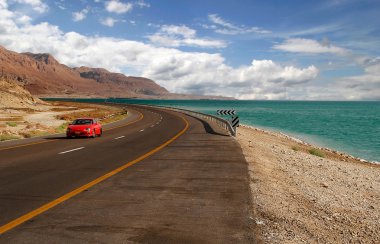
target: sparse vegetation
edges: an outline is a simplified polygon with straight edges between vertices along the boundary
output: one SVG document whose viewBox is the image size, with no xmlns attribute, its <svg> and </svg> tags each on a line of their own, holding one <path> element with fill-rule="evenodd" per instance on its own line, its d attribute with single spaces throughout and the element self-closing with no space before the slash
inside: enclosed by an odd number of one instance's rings
<svg viewBox="0 0 380 244">
<path fill-rule="evenodd" d="M 66 114 L 58 115 L 57 118 L 61 120 L 70 121 L 72 121 L 77 118 L 89 117 L 100 118 L 98 119 L 105 117 L 105 116 L 110 114 L 111 112 L 106 111 L 102 110 L 103 111 L 97 110 L 90 110 L 92 111 L 87 111 L 75 112 Z"/>
<path fill-rule="evenodd" d="M 122 111 L 122 112 L 115 114 L 107 118 L 102 119 L 101 122 L 103 124 L 105 124 L 113 122 L 124 119 L 125 118 L 128 116 L 128 112 L 126 111 Z"/>
<path fill-rule="evenodd" d="M 5 135 L 0 135 L 0 141 L 4 141 L 8 140 L 19 139 L 19 137 L 14 135 L 10 135 L 4 134 Z"/>
<path fill-rule="evenodd" d="M 17 123 L 12 121 L 13 122 L 6 122 L 6 125 L 12 127 L 16 127 L 17 125 Z"/>
<path fill-rule="evenodd" d="M 76 107 L 54 107 L 56 108 L 52 108 L 51 111 L 56 112 L 69 111 L 73 111 L 79 109 Z"/>
<path fill-rule="evenodd" d="M 12 121 L 21 121 L 24 119 L 21 117 L 2 117 L 4 118 L 0 118 L 0 121 L 6 121 L 4 122 L 9 121 L 7 122 Z"/>
<path fill-rule="evenodd" d="M 42 136 L 48 135 L 50 134 L 49 131 L 34 130 L 30 130 L 32 131 L 29 131 L 21 133 L 21 135 L 25 138 L 29 138 L 33 137 Z"/>
<path fill-rule="evenodd" d="M 309 153 L 316 156 L 324 158 L 325 156 L 324 152 L 323 152 L 320 150 L 316 148 L 311 148 L 313 149 L 309 149 Z"/>
<path fill-rule="evenodd" d="M 67 122 L 65 123 L 60 126 L 55 128 L 54 132 L 57 133 L 63 133 L 65 132 L 67 127 L 69 123 L 70 122 Z"/>
<path fill-rule="evenodd" d="M 297 151 L 301 150 L 300 149 L 298 146 L 292 146 L 292 150 Z"/>
<path fill-rule="evenodd" d="M 6 107 L 3 109 L 8 109 L 15 110 L 20 112 L 31 113 L 35 112 L 37 110 L 30 108 L 26 108 L 10 107 Z"/>
<path fill-rule="evenodd" d="M 99 119 L 102 124 L 105 124 L 117 121 L 125 118 L 129 115 L 127 110 L 123 110 L 119 108 L 107 108 L 101 109 L 88 106 L 89 107 L 84 107 L 80 109 L 90 109 L 92 110 L 78 112 L 74 112 L 66 114 L 62 114 L 57 116 L 57 119 L 64 120 L 68 122 L 70 122 L 77 118 L 86 117 L 91 117 Z"/>
</svg>

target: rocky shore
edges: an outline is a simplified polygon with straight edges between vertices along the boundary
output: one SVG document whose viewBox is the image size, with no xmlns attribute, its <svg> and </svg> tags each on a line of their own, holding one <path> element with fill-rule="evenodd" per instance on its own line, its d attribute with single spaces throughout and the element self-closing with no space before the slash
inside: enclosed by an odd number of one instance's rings
<svg viewBox="0 0 380 244">
<path fill-rule="evenodd" d="M 242 125 L 238 130 L 237 139 L 241 146 L 248 163 L 252 198 L 252 205 L 258 236 L 265 243 L 380 243 L 380 165 L 355 158 L 348 155 L 323 148 L 318 148 L 280 133 L 270 132 Z"/>
</svg>

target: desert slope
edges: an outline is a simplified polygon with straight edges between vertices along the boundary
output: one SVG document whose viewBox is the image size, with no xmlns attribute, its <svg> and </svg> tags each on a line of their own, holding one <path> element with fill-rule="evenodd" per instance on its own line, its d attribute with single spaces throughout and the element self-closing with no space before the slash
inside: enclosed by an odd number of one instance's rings
<svg viewBox="0 0 380 244">
<path fill-rule="evenodd" d="M 26 90 L 14 82 L 4 77 L 0 77 L 0 109 L 9 108 L 32 108 L 39 104 L 40 104 L 44 103 L 39 99 L 34 97 Z"/>
</svg>

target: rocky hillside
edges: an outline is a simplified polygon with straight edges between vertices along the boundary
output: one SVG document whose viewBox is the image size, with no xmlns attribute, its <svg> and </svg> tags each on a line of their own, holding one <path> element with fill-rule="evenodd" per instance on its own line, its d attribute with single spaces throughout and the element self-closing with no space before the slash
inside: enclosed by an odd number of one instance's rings
<svg viewBox="0 0 380 244">
<path fill-rule="evenodd" d="M 25 88 L 32 94 L 41 97 L 129 97 L 146 98 L 158 96 L 164 96 L 169 93 L 166 89 L 158 85 L 153 81 L 145 78 L 135 77 L 128 77 L 122 74 L 112 73 L 104 69 L 99 69 L 83 67 L 77 68 L 71 68 L 58 62 L 54 57 L 48 54 L 18 53 L 10 51 L 0 46 L 0 67 L 1 75 L 16 81 L 20 86 Z"/>
<path fill-rule="evenodd" d="M 9 108 L 34 108 L 36 105 L 44 103 L 40 100 L 32 96 L 29 91 L 26 90 L 20 86 L 14 81 L 8 79 L 4 77 L 0 77 L 0 109 Z"/>
<path fill-rule="evenodd" d="M 149 79 L 140 77 L 130 77 L 132 76 L 126 77 L 125 75 L 118 73 L 111 73 L 105 69 L 99 68 L 90 68 L 81 66 L 83 67 L 73 69 L 78 72 L 82 78 L 95 80 L 99 83 L 104 85 L 116 87 L 118 89 L 123 89 L 127 88 L 130 91 L 136 94 L 140 94 L 152 96 L 157 96 L 166 94 L 169 92 L 164 88 L 159 86 L 153 81 Z"/>
</svg>

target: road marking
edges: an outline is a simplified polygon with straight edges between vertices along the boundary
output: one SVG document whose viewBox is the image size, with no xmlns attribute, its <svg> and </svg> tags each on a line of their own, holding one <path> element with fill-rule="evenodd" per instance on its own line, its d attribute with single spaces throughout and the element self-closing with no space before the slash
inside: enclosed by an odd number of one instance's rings
<svg viewBox="0 0 380 244">
<path fill-rule="evenodd" d="M 126 137 L 124 136 L 120 136 L 116 138 L 113 138 L 116 140 Z"/>
<path fill-rule="evenodd" d="M 0 148 L 0 151 L 11 149 L 16 148 L 28 146 L 39 144 L 50 142 L 56 141 L 59 139 L 53 139 L 51 140 L 43 141 L 31 143 L 25 144 L 14 146 L 4 148 Z"/>
<path fill-rule="evenodd" d="M 185 126 L 180 132 L 170 139 L 164 143 L 154 149 L 143 155 L 135 159 L 112 171 L 74 190 L 46 204 L 18 218 L 0 227 L 0 235 L 35 217 L 41 214 L 63 202 L 75 196 L 97 184 L 128 168 L 150 156 L 164 148 L 173 142 L 177 139 L 187 131 L 189 127 L 189 123 L 184 117 L 176 116 L 180 117 L 185 123 Z"/>
<path fill-rule="evenodd" d="M 83 147 L 79 147 L 81 148 L 77 148 L 70 150 L 58 153 L 59 154 L 64 154 L 75 151 L 80 150 L 85 148 Z"/>
<path fill-rule="evenodd" d="M 46 139 L 46 141 L 42 141 L 38 142 L 30 143 L 14 146 L 2 148 L 0 148 L 0 151 L 17 148 L 23 147 L 30 146 L 38 144 L 41 144 L 49 142 L 58 141 L 58 139 Z M 143 119 L 143 117 L 144 117 L 142 113 L 136 110 L 133 110 L 136 112 L 140 114 L 139 118 L 136 120 L 129 122 L 129 123 L 118 126 L 112 127 L 108 129 L 104 129 L 104 131 L 107 131 L 122 127 L 127 126 L 131 124 L 135 123 Z"/>
<path fill-rule="evenodd" d="M 150 127 L 152 128 L 156 125 L 152 125 Z"/>
<path fill-rule="evenodd" d="M 103 130 L 106 131 L 107 131 L 122 127 L 127 126 L 131 124 L 135 123 L 143 119 L 144 117 L 142 113 L 136 110 L 133 110 L 140 114 L 139 118 L 137 120 L 129 122 L 129 123 L 118 126 L 112 127 L 108 129 Z"/>
<path fill-rule="evenodd" d="M 145 130 L 143 129 L 138 132 L 143 132 Z"/>
</svg>

